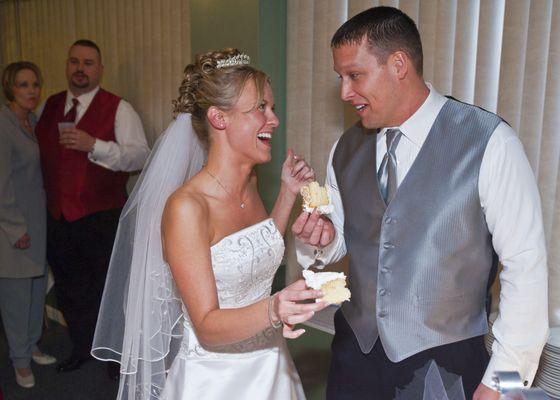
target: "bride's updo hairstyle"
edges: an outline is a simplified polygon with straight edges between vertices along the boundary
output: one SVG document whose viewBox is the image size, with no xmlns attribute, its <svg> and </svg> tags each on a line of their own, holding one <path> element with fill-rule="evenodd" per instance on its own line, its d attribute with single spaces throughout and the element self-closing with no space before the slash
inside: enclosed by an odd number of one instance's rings
<svg viewBox="0 0 560 400">
<path fill-rule="evenodd" d="M 207 112 L 211 106 L 215 106 L 224 111 L 229 111 L 234 107 L 247 81 L 252 79 L 256 85 L 258 96 L 255 103 L 255 108 L 262 101 L 265 85 L 269 79 L 265 73 L 249 65 L 238 63 L 234 65 L 228 65 L 228 61 L 237 56 L 243 57 L 239 50 L 232 48 L 197 55 L 194 63 L 186 66 L 183 80 L 179 89 L 179 97 L 173 101 L 173 111 L 175 116 L 180 113 L 190 113 L 192 117 L 192 124 L 195 131 L 200 140 L 208 146 L 209 142 Z"/>
</svg>

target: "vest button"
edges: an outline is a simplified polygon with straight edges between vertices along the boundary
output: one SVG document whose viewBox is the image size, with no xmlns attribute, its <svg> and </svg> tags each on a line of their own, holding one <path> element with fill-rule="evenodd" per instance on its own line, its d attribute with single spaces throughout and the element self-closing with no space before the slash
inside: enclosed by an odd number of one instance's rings
<svg viewBox="0 0 560 400">
<path fill-rule="evenodd" d="M 385 220 L 385 224 L 391 224 L 393 220 L 391 217 L 387 217 Z"/>
<path fill-rule="evenodd" d="M 387 312 L 386 311 L 383 311 L 379 312 L 378 316 L 381 318 L 383 318 L 387 316 Z"/>
<path fill-rule="evenodd" d="M 385 274 L 389 274 L 390 272 L 390 268 L 388 267 L 382 267 L 381 270 L 381 272 Z"/>
<path fill-rule="evenodd" d="M 383 245 L 383 248 L 386 249 L 391 249 L 395 248 L 395 244 L 394 246 L 393 244 L 389 242 L 385 242 Z"/>
<path fill-rule="evenodd" d="M 379 294 L 380 296 L 384 296 L 389 293 L 388 292 L 386 289 L 385 289 L 381 289 L 379 290 Z"/>
</svg>

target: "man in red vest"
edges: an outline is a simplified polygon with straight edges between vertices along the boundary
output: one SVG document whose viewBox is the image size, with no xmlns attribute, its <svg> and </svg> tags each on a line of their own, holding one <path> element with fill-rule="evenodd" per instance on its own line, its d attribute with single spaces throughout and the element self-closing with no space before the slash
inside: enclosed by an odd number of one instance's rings
<svg viewBox="0 0 560 400">
<path fill-rule="evenodd" d="M 56 367 L 59 372 L 75 370 L 91 358 L 90 351 L 103 289 L 120 213 L 126 199 L 126 184 L 129 172 L 141 169 L 146 161 L 149 151 L 140 118 L 131 105 L 117 96 L 98 87 L 104 70 L 98 45 L 89 40 L 78 40 L 69 49 L 66 70 L 68 89 L 48 98 L 36 128 L 40 150 L 48 210 L 47 256 L 55 277 L 57 301 L 67 323 L 73 347 L 71 356 Z"/>
</svg>

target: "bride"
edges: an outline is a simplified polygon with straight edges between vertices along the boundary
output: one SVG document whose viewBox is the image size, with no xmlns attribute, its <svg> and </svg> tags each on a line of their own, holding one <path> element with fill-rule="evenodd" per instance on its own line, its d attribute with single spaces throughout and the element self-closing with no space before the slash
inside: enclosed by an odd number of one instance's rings
<svg viewBox="0 0 560 400">
<path fill-rule="evenodd" d="M 175 119 L 157 142 L 143 173 L 122 213 L 91 353 L 97 358 L 122 363 L 118 399 L 305 399 L 301 384 L 283 338 L 298 338 L 304 329 L 294 330 L 294 325 L 305 321 L 327 305 L 323 302 L 300 302 L 320 298 L 321 292 L 308 289 L 302 279 L 271 296 L 271 283 L 284 254 L 283 237 L 290 213 L 300 187 L 314 178 L 313 170 L 290 150 L 282 166 L 280 194 L 269 217 L 258 193 L 254 166 L 271 160 L 271 138 L 279 121 L 275 114 L 272 90 L 267 75 L 249 65 L 249 58 L 233 48 L 198 56 L 195 63 L 187 66 L 179 97 L 174 103 Z"/>
</svg>

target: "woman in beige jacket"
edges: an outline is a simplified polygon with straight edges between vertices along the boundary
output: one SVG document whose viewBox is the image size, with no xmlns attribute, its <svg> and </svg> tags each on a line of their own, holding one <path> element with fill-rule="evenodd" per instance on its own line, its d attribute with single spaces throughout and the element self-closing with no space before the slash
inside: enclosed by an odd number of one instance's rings
<svg viewBox="0 0 560 400">
<path fill-rule="evenodd" d="M 37 346 L 42 327 L 46 282 L 46 208 L 37 141 L 34 134 L 35 117 L 32 111 L 39 102 L 41 87 L 41 75 L 37 66 L 29 62 L 16 62 L 7 66 L 2 75 L 2 87 L 8 103 L 0 108 L 0 312 L 8 341 L 11 359 L 15 370 L 16 380 L 19 385 L 26 388 L 34 386 L 35 382 L 30 365 L 31 359 L 40 364 L 51 364 L 57 360 L 41 352 Z"/>
</svg>

